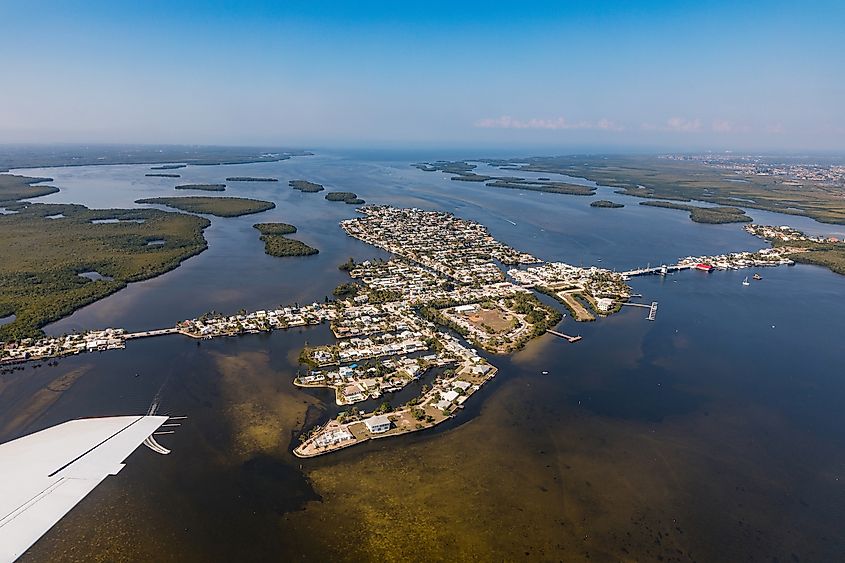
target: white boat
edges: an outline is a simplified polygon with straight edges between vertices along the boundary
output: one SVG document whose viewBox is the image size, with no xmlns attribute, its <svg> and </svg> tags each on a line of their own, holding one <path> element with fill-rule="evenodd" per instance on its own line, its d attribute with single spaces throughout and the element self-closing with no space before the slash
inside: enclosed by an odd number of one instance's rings
<svg viewBox="0 0 845 563">
<path fill-rule="evenodd" d="M 743 286 L 749 286 L 750 284 L 748 280 L 748 279 L 747 275 L 742 283 Z"/>
</svg>

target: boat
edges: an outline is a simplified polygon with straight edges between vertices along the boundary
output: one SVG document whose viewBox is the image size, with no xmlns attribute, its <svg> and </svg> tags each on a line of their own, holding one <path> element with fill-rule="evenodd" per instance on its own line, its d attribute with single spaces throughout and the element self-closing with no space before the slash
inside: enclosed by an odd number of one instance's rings
<svg viewBox="0 0 845 563">
<path fill-rule="evenodd" d="M 755 273 L 753 276 L 753 279 L 756 280 L 761 280 L 762 278 L 759 273 Z"/>
<path fill-rule="evenodd" d="M 695 269 L 702 271 L 708 272 L 708 273 L 713 271 L 714 269 L 715 268 L 711 265 L 706 263 L 699 263 L 694 266 Z"/>
<path fill-rule="evenodd" d="M 747 275 L 742 283 L 743 286 L 749 286 L 750 284 L 748 280 L 748 279 Z"/>
</svg>

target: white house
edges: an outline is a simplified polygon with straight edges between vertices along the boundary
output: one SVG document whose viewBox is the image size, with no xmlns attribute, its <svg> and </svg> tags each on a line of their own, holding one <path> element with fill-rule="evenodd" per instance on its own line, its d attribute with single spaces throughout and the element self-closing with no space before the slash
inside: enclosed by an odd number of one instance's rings
<svg viewBox="0 0 845 563">
<path fill-rule="evenodd" d="M 390 429 L 391 425 L 389 418 L 385 415 L 377 415 L 365 420 L 365 424 L 368 430 L 373 434 L 386 432 Z"/>
</svg>

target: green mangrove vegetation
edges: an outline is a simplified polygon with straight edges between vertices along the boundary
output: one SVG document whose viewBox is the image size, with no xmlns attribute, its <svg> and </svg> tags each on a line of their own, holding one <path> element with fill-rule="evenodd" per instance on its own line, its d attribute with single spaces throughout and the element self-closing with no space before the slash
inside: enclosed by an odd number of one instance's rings
<svg viewBox="0 0 845 563">
<path fill-rule="evenodd" d="M 453 174 L 451 181 L 482 182 L 488 187 L 537 191 L 570 195 L 594 195 L 595 188 L 564 182 L 552 181 L 548 178 L 539 178 L 535 180 L 529 180 L 524 178 L 509 176 L 494 176 L 477 174 L 473 171 L 477 168 L 477 164 L 471 164 L 464 161 L 438 161 L 431 163 L 419 163 L 412 165 L 419 169 L 427 172 L 440 171 L 447 174 Z M 505 169 L 516 170 L 512 167 Z"/>
<path fill-rule="evenodd" d="M 175 189 L 180 190 L 191 190 L 214 191 L 225 191 L 226 187 L 226 184 L 184 184 L 175 186 Z"/>
<path fill-rule="evenodd" d="M 0 327 L 0 341 L 14 340 L 41 335 L 40 328 L 124 287 L 130 282 L 151 278 L 177 267 L 185 259 L 201 252 L 207 247 L 202 231 L 210 224 L 207 219 L 196 216 L 153 209 L 89 209 L 80 205 L 40 204 L 25 204 L 14 215 L 0 215 L 0 318 L 15 314 L 15 320 Z M 78 275 L 85 272 L 99 274 L 103 278 L 94 281 Z M 59 221 L 47 218 L 59 214 L 64 215 Z M 149 241 L 166 241 L 162 244 L 149 245 Z M 116 222 L 95 222 L 116 218 Z"/>
<path fill-rule="evenodd" d="M 362 199 L 358 198 L 356 194 L 352 192 L 329 192 L 324 198 L 330 201 L 340 201 L 344 202 L 348 204 L 362 204 L 366 202 Z"/>
<path fill-rule="evenodd" d="M 297 156 L 308 156 L 314 154 L 306 151 L 283 149 L 276 147 L 169 146 L 107 145 L 93 144 L 89 145 L 41 146 L 34 145 L 6 146 L 0 155 L 0 171 L 7 171 L 12 168 L 31 168 L 38 167 L 136 164 L 161 165 L 164 170 L 182 168 L 189 164 L 198 166 L 207 165 L 227 165 L 282 161 Z"/>
<path fill-rule="evenodd" d="M 595 200 L 590 203 L 590 206 L 596 208 L 623 208 L 624 204 L 619 203 L 608 200 Z"/>
<path fill-rule="evenodd" d="M 149 169 L 154 170 L 172 170 L 184 168 L 188 166 L 185 164 L 165 164 L 167 165 L 153 166 Z"/>
<path fill-rule="evenodd" d="M 226 178 L 226 181 L 233 182 L 278 182 L 278 178 L 266 177 L 259 177 L 239 176 L 234 177 L 230 177 Z"/>
<path fill-rule="evenodd" d="M 252 226 L 256 229 L 263 235 L 283 235 L 292 234 L 297 232 L 297 228 L 293 225 L 285 223 L 275 222 L 273 223 L 258 223 Z"/>
<path fill-rule="evenodd" d="M 641 201 L 640 205 L 673 209 L 688 211 L 692 221 L 700 223 L 718 224 L 733 223 L 751 222 L 753 219 L 746 215 L 744 210 L 734 207 L 705 207 L 683 204 L 667 201 Z"/>
<path fill-rule="evenodd" d="M 185 197 L 160 197 L 139 199 L 134 203 L 162 205 L 192 213 L 208 214 L 223 217 L 234 217 L 266 211 L 275 207 L 274 202 L 246 198 L 230 197 L 219 197 L 187 196 Z"/>
<path fill-rule="evenodd" d="M 278 257 L 297 256 L 304 256 L 316 254 L 320 251 L 298 240 L 288 238 L 284 235 L 292 234 L 298 232 L 295 226 L 285 223 L 259 223 L 252 226 L 261 233 L 260 240 L 265 243 L 265 253 L 269 255 Z"/>
<path fill-rule="evenodd" d="M 305 180 L 289 180 L 289 186 L 295 189 L 308 193 L 313 193 L 325 190 L 323 185 Z"/>
</svg>

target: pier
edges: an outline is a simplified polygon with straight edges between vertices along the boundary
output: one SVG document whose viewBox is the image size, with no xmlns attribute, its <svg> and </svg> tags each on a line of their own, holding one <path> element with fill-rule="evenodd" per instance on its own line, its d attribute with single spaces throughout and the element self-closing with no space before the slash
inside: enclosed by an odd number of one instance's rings
<svg viewBox="0 0 845 563">
<path fill-rule="evenodd" d="M 650 309 L 646 320 L 653 321 L 656 319 L 656 315 L 658 307 L 658 301 L 653 301 L 650 305 L 638 303 L 622 303 L 623 306 L 625 306 L 646 308 Z"/>
<path fill-rule="evenodd" d="M 546 332 L 567 340 L 571 343 L 573 343 L 581 340 L 583 338 L 580 336 L 572 336 L 550 329 L 546 331 Z"/>
</svg>

